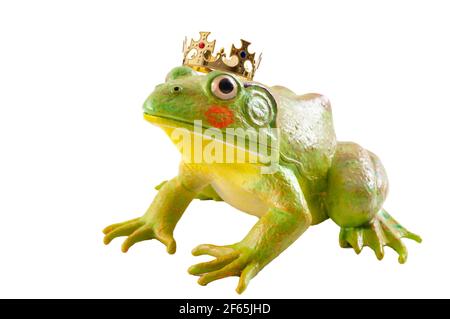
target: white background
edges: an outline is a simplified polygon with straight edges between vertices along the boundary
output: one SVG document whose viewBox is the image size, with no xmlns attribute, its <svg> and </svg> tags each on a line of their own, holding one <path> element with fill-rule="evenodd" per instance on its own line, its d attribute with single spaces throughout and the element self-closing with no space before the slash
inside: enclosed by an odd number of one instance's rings
<svg viewBox="0 0 450 319">
<path fill-rule="evenodd" d="M 171 68 L 181 63 L 183 36 L 196 37 L 198 31 L 209 30 L 220 46 L 227 46 L 243 37 L 253 42 L 255 50 L 264 52 L 264 57 L 255 79 L 268 85 L 284 85 L 299 93 L 320 92 L 332 101 L 335 125 L 339 139 L 356 141 L 380 156 L 390 176 L 390 194 L 384 207 L 405 226 L 423 237 L 422 245 L 406 240 L 410 255 L 406 265 L 398 265 L 396 253 L 386 247 L 386 257 L 381 263 L 367 247 L 359 256 L 338 246 L 338 228 L 331 220 L 311 228 L 296 242 L 254 278 L 242 297 L 331 298 L 450 297 L 449 196 L 449 138 L 450 8 L 447 1 L 211 1 L 203 3 L 189 1 L 1 1 L 0 9 L 0 297 L 12 297 L 235 298 L 236 278 L 227 278 L 201 288 L 187 271 L 188 266 L 206 259 L 190 256 L 190 250 L 200 243 L 229 244 L 240 240 L 257 220 L 222 203 L 194 201 L 174 232 L 178 245 L 177 254 L 170 256 L 158 241 L 138 243 L 126 255 L 120 252 L 121 238 L 104 247 L 101 231 L 108 224 L 134 218 L 144 213 L 155 194 L 154 186 L 177 173 L 179 155 L 164 133 L 143 120 L 141 106 L 147 96 Z"/>
</svg>

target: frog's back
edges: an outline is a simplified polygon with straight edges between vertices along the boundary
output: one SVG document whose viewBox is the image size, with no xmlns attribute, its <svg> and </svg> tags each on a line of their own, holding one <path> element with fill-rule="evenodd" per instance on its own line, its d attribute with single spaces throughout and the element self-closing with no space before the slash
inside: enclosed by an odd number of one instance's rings
<svg viewBox="0 0 450 319">
<path fill-rule="evenodd" d="M 331 108 L 330 104 L 327 98 L 319 94 L 313 94 L 297 95 L 285 87 L 275 86 L 270 89 L 274 95 L 278 105 L 277 116 L 277 127 L 280 128 L 281 140 L 280 146 L 282 159 L 295 165 L 298 169 L 302 177 L 312 180 L 325 179 L 336 148 L 336 138 L 333 124 Z"/>
</svg>

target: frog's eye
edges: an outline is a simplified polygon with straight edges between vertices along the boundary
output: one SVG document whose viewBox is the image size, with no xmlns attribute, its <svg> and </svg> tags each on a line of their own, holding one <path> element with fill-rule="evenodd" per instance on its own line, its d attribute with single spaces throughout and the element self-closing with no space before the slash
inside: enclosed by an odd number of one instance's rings
<svg viewBox="0 0 450 319">
<path fill-rule="evenodd" d="M 234 98 L 237 94 L 238 87 L 236 82 L 231 76 L 227 75 L 221 75 L 219 76 L 218 76 L 212 81 L 211 86 L 211 90 L 214 95 L 220 99 L 224 100 L 228 100 Z"/>
</svg>

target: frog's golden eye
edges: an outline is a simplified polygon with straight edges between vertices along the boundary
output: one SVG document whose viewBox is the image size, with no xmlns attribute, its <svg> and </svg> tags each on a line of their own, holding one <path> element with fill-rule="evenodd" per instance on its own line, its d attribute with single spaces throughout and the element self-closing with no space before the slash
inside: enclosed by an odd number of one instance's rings
<svg viewBox="0 0 450 319">
<path fill-rule="evenodd" d="M 237 95 L 238 87 L 236 82 L 231 76 L 227 75 L 221 75 L 219 76 L 218 76 L 212 81 L 211 86 L 211 90 L 214 95 L 220 99 L 224 100 L 228 100 L 233 98 Z"/>
</svg>

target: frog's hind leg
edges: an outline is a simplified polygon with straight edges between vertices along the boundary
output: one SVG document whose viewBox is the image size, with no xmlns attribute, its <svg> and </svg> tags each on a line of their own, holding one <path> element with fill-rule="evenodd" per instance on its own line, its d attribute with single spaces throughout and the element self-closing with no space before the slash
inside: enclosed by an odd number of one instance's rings
<svg viewBox="0 0 450 319">
<path fill-rule="evenodd" d="M 211 185 L 209 185 L 202 189 L 202 191 L 194 198 L 201 200 L 206 200 L 223 201 L 223 200 L 217 193 Z M 154 188 L 157 190 L 158 190 L 168 181 L 163 181 Z"/>
<path fill-rule="evenodd" d="M 407 230 L 391 217 L 382 207 L 387 194 L 388 184 L 386 173 L 380 161 L 377 156 L 354 143 L 339 143 L 328 178 L 328 189 L 326 202 L 328 214 L 341 228 L 339 239 L 341 247 L 347 248 L 352 247 L 358 255 L 365 245 L 373 249 L 378 259 L 382 259 L 384 255 L 384 246 L 388 246 L 394 249 L 399 255 L 399 263 L 405 263 L 407 258 L 407 250 L 401 238 L 409 238 L 421 243 L 421 238 Z"/>
</svg>

